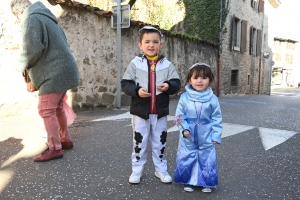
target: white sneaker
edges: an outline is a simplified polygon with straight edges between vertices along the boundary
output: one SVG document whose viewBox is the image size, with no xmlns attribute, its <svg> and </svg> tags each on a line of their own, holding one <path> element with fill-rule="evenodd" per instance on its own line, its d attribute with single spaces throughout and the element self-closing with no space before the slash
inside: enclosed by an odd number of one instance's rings
<svg viewBox="0 0 300 200">
<path fill-rule="evenodd" d="M 142 173 L 140 172 L 132 172 L 131 176 L 129 178 L 129 183 L 137 184 L 140 183 L 140 178 L 142 177 Z"/>
<path fill-rule="evenodd" d="M 189 192 L 193 192 L 194 190 L 192 186 L 190 185 L 185 185 L 184 187 L 184 191 Z"/>
<path fill-rule="evenodd" d="M 202 192 L 207 193 L 211 193 L 213 191 L 209 188 L 204 188 L 203 187 Z"/>
<path fill-rule="evenodd" d="M 172 182 L 172 178 L 168 173 L 167 171 L 163 172 L 155 171 L 155 176 L 159 178 L 160 178 L 161 182 L 166 183 L 170 183 Z"/>
</svg>

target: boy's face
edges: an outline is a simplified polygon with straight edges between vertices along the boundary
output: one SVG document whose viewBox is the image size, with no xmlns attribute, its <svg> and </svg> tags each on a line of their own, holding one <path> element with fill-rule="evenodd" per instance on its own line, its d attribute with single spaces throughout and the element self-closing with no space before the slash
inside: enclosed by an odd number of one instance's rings
<svg viewBox="0 0 300 200">
<path fill-rule="evenodd" d="M 160 36 L 158 32 L 152 32 L 148 33 L 144 33 L 142 41 L 138 43 L 139 48 L 143 51 L 145 55 L 150 56 L 154 56 L 158 55 L 159 50 L 162 46 L 161 39 L 160 41 Z"/>
</svg>

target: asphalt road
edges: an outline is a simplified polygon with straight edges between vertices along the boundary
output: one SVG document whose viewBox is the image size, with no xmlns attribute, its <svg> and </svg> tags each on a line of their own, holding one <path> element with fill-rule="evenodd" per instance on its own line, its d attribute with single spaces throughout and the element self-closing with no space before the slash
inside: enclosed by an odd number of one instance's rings
<svg viewBox="0 0 300 200">
<path fill-rule="evenodd" d="M 64 151 L 64 158 L 42 163 L 34 163 L 32 157 L 42 151 L 45 146 L 45 140 L 42 126 L 31 122 L 31 116 L 21 116 L 16 119 L 12 118 L 0 120 L 0 200 L 13 199 L 86 199 L 90 200 L 103 199 L 176 199 L 218 199 L 231 200 L 235 199 L 244 200 L 288 200 L 300 199 L 300 143 L 299 124 L 300 115 L 299 111 L 300 89 L 292 88 L 277 88 L 272 90 L 272 95 L 259 95 L 227 96 L 219 98 L 223 116 L 224 128 L 222 144 L 217 146 L 217 151 L 219 170 L 219 186 L 210 194 L 203 194 L 199 187 L 192 193 L 183 192 L 183 186 L 178 184 L 163 184 L 154 175 L 154 169 L 151 158 L 151 152 L 148 153 L 148 159 L 140 185 L 132 185 L 127 182 L 131 171 L 131 163 L 130 159 L 132 143 L 132 133 L 130 116 L 126 107 L 120 109 L 108 110 L 79 111 L 75 122 L 70 128 L 75 147 L 71 150 Z M 178 138 L 178 132 L 174 130 L 172 119 L 174 115 L 177 101 L 171 101 L 170 108 L 168 142 L 165 152 L 168 160 L 169 173 L 173 175 Z"/>
</svg>

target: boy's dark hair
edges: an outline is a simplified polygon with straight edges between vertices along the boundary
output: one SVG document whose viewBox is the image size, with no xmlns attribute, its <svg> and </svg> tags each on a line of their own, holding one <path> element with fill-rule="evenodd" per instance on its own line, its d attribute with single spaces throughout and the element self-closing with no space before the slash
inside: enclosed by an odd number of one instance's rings
<svg viewBox="0 0 300 200">
<path fill-rule="evenodd" d="M 146 33 L 158 33 L 160 37 L 160 40 L 163 36 L 161 32 L 161 31 L 154 27 L 150 26 L 144 26 L 144 27 L 140 29 L 138 33 L 139 33 L 139 42 L 141 42 L 143 38 L 143 35 Z"/>
<path fill-rule="evenodd" d="M 209 82 L 210 84 L 214 81 L 214 77 L 212 72 L 210 66 L 204 63 L 197 63 L 191 67 L 186 79 L 186 84 L 188 84 L 190 79 L 191 79 L 194 74 L 195 74 L 196 77 L 205 77 L 209 78 Z"/>
</svg>

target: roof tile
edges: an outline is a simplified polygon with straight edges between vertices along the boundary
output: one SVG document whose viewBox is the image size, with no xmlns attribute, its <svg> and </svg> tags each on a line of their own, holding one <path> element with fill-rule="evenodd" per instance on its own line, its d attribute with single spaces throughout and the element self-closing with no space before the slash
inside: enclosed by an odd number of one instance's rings
<svg viewBox="0 0 300 200">
<path fill-rule="evenodd" d="M 88 12 L 94 13 L 95 15 L 100 16 L 106 17 L 110 17 L 114 14 L 110 11 L 101 10 L 100 8 L 91 6 L 90 5 L 81 3 L 76 1 L 70 0 L 48 0 L 48 2 L 52 5 L 62 4 L 66 5 L 70 7 L 73 7 L 86 10 Z"/>
</svg>

